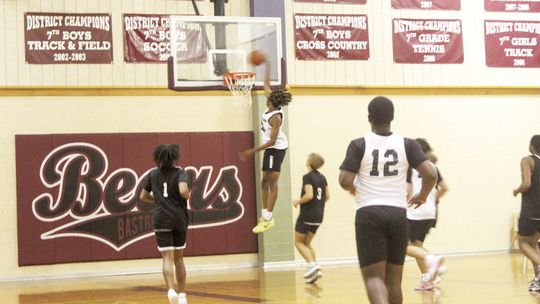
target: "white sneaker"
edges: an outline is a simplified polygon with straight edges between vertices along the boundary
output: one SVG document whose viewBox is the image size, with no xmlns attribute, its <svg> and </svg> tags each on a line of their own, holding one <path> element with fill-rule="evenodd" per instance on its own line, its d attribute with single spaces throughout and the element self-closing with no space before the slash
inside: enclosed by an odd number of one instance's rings
<svg viewBox="0 0 540 304">
<path fill-rule="evenodd" d="M 304 278 L 307 279 L 311 277 L 312 275 L 320 270 L 320 266 L 318 264 L 314 264 L 314 265 L 308 267 L 307 271 L 304 274 Z"/>
<path fill-rule="evenodd" d="M 167 296 L 168 295 L 169 304 L 178 304 L 179 302 L 178 295 L 175 290 L 169 288 Z"/>
<path fill-rule="evenodd" d="M 433 281 L 439 273 L 439 271 L 444 261 L 444 258 L 440 256 L 430 255 L 426 256 L 425 260 L 429 267 L 429 272 L 428 270 L 429 276 L 431 281 Z"/>
<path fill-rule="evenodd" d="M 178 296 L 178 303 L 181 304 L 185 304 L 189 303 L 187 301 L 186 294 L 184 293 L 179 293 Z"/>
<path fill-rule="evenodd" d="M 311 276 L 306 279 L 305 283 L 307 284 L 311 284 L 315 283 L 318 279 L 322 277 L 322 273 L 320 271 L 316 271 L 318 272 L 312 274 Z"/>
</svg>

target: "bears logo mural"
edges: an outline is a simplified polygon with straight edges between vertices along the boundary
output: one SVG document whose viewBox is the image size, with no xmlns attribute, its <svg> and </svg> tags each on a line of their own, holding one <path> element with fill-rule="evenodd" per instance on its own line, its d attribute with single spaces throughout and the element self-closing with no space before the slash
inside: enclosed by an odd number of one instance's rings
<svg viewBox="0 0 540 304">
<path fill-rule="evenodd" d="M 112 134 L 72 135 L 20 135 L 16 137 L 19 253 L 19 265 L 29 265 L 70 262 L 159 257 L 153 236 L 152 215 L 153 205 L 140 202 L 138 197 L 143 179 L 154 166 L 152 162 L 152 148 L 167 137 L 167 143 L 178 143 L 181 148 L 180 165 L 185 168 L 192 182 L 191 197 L 188 203 L 190 222 L 187 244 L 186 255 L 198 255 L 257 252 L 257 238 L 250 233 L 250 227 L 255 224 L 256 214 L 253 163 L 241 163 L 233 150 L 239 151 L 252 145 L 253 132 L 227 132 L 223 133 Z M 43 252 L 38 255 L 32 254 L 36 250 Z"/>
</svg>

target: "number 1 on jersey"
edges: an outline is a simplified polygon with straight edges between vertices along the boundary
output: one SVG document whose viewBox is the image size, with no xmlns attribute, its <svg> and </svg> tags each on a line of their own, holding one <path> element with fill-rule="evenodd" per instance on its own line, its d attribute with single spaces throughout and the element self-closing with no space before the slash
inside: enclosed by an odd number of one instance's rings
<svg viewBox="0 0 540 304">
<path fill-rule="evenodd" d="M 167 183 L 165 183 L 167 182 L 163 183 L 163 197 L 167 198 L 168 196 L 167 187 Z"/>
</svg>

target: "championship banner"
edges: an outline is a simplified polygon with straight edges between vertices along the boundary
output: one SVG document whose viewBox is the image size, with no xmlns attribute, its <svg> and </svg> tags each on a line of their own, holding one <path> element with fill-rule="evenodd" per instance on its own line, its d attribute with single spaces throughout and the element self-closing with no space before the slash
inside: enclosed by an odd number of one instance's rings
<svg viewBox="0 0 540 304">
<path fill-rule="evenodd" d="M 485 11 L 498 12 L 540 12 L 540 0 L 484 0 Z"/>
<path fill-rule="evenodd" d="M 25 55 L 26 63 L 35 64 L 95 64 L 112 63 L 113 60 L 111 18 L 110 14 L 69 14 L 47 13 L 24 13 L 25 41 Z"/>
<path fill-rule="evenodd" d="M 507 21 L 485 20 L 485 41 L 486 63 L 487 67 L 513 67 L 536 68 L 540 67 L 540 21 Z"/>
<path fill-rule="evenodd" d="M 124 61 L 129 63 L 146 62 L 159 62 L 166 63 L 171 52 L 170 47 L 170 15 L 150 15 L 124 14 L 123 18 L 124 36 Z M 183 28 L 178 39 L 184 42 L 179 45 L 178 54 L 179 61 L 184 61 L 192 63 L 199 63 L 206 62 L 207 58 L 207 47 L 201 27 L 197 24 L 180 24 Z M 190 48 L 187 46 L 195 46 Z"/>
<path fill-rule="evenodd" d="M 197 132 L 193 133 L 160 133 L 16 135 L 16 150 L 18 249 L 19 265 L 38 265 L 71 262 L 118 260 L 159 257 L 153 229 L 153 204 L 142 203 L 139 199 L 141 184 L 151 169 L 155 168 L 152 153 L 157 143 L 174 143 L 180 145 L 180 158 L 179 165 L 186 169 L 191 181 L 191 197 L 188 202 L 189 224 L 185 254 L 191 256 L 257 252 L 257 236 L 250 231 L 257 221 L 254 162 L 241 162 L 237 153 L 253 146 L 253 132 Z"/>
<path fill-rule="evenodd" d="M 320 3 L 339 4 L 356 4 L 363 5 L 367 3 L 367 0 L 294 0 L 294 2 L 299 2 L 316 3 Z"/>
<path fill-rule="evenodd" d="M 461 20 L 429 20 L 407 19 L 393 19 L 393 54 L 395 63 L 411 63 L 430 64 L 451 63 L 449 64 L 463 63 L 464 59 L 462 29 Z"/>
<path fill-rule="evenodd" d="M 368 23 L 367 15 L 330 15 L 294 14 L 296 59 L 301 60 L 368 60 L 370 55 L 369 50 Z"/>
<path fill-rule="evenodd" d="M 392 0 L 392 8 L 397 9 L 415 9 L 436 10 L 461 10 L 461 0 Z"/>
</svg>

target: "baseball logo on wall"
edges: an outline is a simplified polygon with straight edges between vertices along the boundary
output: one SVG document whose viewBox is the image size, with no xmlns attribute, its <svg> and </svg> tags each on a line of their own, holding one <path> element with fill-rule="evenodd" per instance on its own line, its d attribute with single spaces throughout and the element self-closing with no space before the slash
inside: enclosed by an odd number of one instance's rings
<svg viewBox="0 0 540 304">
<path fill-rule="evenodd" d="M 54 263 L 159 257 L 153 236 L 153 204 L 142 203 L 139 199 L 142 182 L 148 173 L 155 165 L 152 161 L 153 148 L 159 143 L 178 143 L 181 148 L 180 165 L 185 168 L 191 180 L 192 186 L 188 209 L 190 219 L 186 255 L 198 255 L 257 252 L 257 240 L 249 228 L 255 224 L 256 218 L 253 163 L 241 163 L 236 155 L 237 149 L 249 148 L 253 138 L 252 132 L 228 132 L 222 133 L 116 134 L 70 135 L 16 135 L 18 232 L 19 240 L 19 265 L 36 265 Z M 34 254 L 37 249 L 41 254 Z"/>
</svg>

